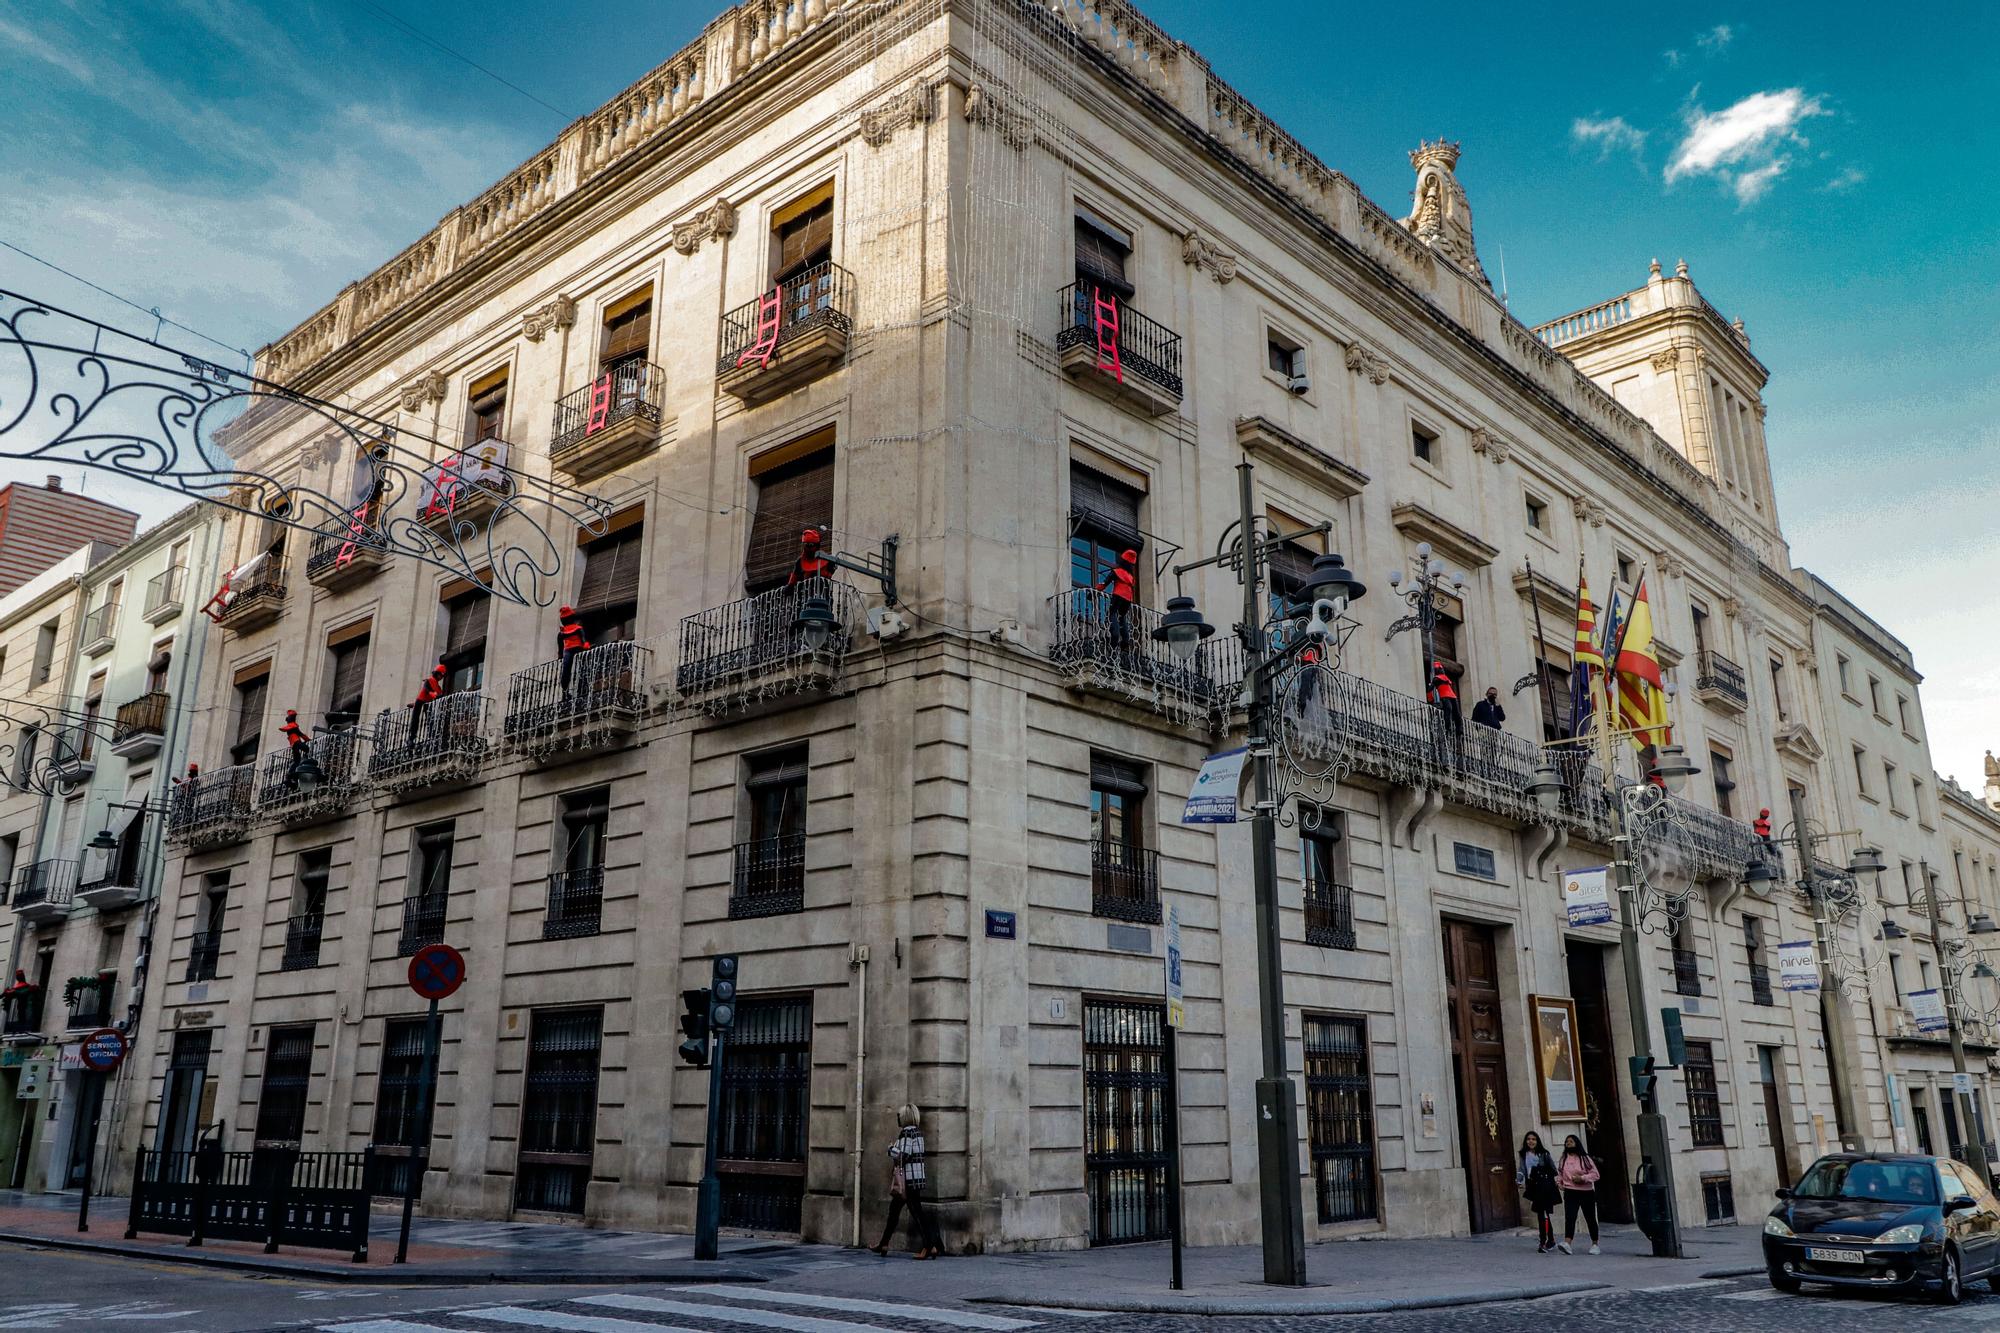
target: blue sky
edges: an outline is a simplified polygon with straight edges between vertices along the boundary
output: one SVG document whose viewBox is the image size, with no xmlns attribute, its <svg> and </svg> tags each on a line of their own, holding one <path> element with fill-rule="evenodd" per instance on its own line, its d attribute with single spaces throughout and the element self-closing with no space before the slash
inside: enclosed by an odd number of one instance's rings
<svg viewBox="0 0 2000 1333">
<path fill-rule="evenodd" d="M 1504 262 L 1513 309 L 1532 323 L 1641 284 L 1649 260 L 1685 258 L 1706 297 L 1746 325 L 1772 377 L 1767 425 L 1785 526 L 1797 561 L 1834 581 L 1917 650 L 1934 755 L 1941 770 L 1976 785 L 1982 750 L 2000 744 L 2000 645 L 1990 581 L 2000 566 L 1995 457 L 2000 441 L 2000 245 L 1992 52 L 2000 49 L 2000 6 L 1968 3 L 1901 12 L 1856 4 L 1761 4 L 1682 9 L 1436 4 L 1422 8 L 1152 0 L 1142 8 L 1376 201 L 1404 213 L 1412 177 L 1405 154 L 1422 137 L 1459 139 L 1483 261 L 1497 282 Z M 0 86 L 8 89 L 9 132 L 0 144 L 0 237 L 238 347 L 254 348 L 288 328 L 688 40 L 721 10 L 721 0 L 496 5 L 458 0 L 343 0 L 261 5 L 242 0 L 0 0 Z M 145 331 L 152 321 L 3 249 L 0 282 Z M 428 45 L 388 15 L 435 36 L 533 95 L 533 100 Z M 221 361 L 226 354 L 169 329 L 168 336 Z M 155 517 L 175 504 L 124 493 Z"/>
</svg>

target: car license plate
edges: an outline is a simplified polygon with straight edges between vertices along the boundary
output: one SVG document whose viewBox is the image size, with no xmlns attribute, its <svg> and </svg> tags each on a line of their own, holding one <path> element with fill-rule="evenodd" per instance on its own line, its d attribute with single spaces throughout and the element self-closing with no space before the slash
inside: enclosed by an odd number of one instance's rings
<svg viewBox="0 0 2000 1333">
<path fill-rule="evenodd" d="M 1862 1264 L 1867 1260 L 1863 1250 L 1810 1247 L 1807 1251 L 1808 1259 L 1815 1262 Z"/>
</svg>

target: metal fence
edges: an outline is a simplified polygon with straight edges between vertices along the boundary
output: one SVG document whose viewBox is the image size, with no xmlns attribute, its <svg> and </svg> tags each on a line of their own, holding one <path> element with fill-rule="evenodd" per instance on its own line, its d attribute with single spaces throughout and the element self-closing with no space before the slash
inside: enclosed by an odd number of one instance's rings
<svg viewBox="0 0 2000 1333">
<path fill-rule="evenodd" d="M 1696 690 L 1716 693 L 1732 702 L 1739 709 L 1748 707 L 1747 684 L 1743 668 L 1714 650 L 1704 649 L 1696 654 Z"/>
<path fill-rule="evenodd" d="M 1157 849 L 1136 846 L 1114 839 L 1096 839 L 1091 844 L 1092 904 L 1093 914 L 1136 923 L 1159 923 L 1162 919 L 1159 885 Z"/>
<path fill-rule="evenodd" d="M 247 1152 L 224 1152 L 211 1142 L 193 1151 L 137 1150 L 126 1239 L 135 1239 L 140 1231 L 189 1236 L 194 1246 L 209 1238 L 264 1242 L 267 1254 L 284 1245 L 350 1250 L 357 1264 L 367 1259 L 370 1210 L 367 1184 L 373 1173 L 373 1151 L 305 1152 L 289 1148 L 262 1148 Z"/>
<path fill-rule="evenodd" d="M 1308 1134 L 1319 1221 L 1324 1224 L 1377 1217 L 1375 1141 L 1365 1019 L 1308 1014 L 1304 1027 L 1304 1056 Z"/>
<path fill-rule="evenodd" d="M 263 757 L 258 799 L 258 815 L 288 821 L 313 818 L 344 810 L 364 784 L 365 768 L 360 756 L 364 738 L 355 730 L 345 729 L 314 736 L 302 749 L 317 763 L 321 776 L 317 785 L 308 785 L 298 777 L 304 755 L 296 763 L 291 748 Z"/>
<path fill-rule="evenodd" d="M 269 610 L 275 613 L 275 609 L 286 597 L 286 587 L 280 578 L 267 577 L 252 583 L 232 588 L 230 600 L 218 613 L 218 622 L 226 626 L 235 620 L 246 618 L 254 612 Z"/>
<path fill-rule="evenodd" d="M 245 764 L 216 770 L 183 781 L 172 790 L 167 832 L 168 841 L 193 847 L 210 846 L 239 839 L 247 832 L 254 807 L 255 765 Z"/>
<path fill-rule="evenodd" d="M 90 645 L 101 641 L 109 642 L 114 640 L 119 619 L 120 604 L 116 602 L 106 602 L 88 613 L 84 620 L 80 637 L 81 644 Z"/>
<path fill-rule="evenodd" d="M 724 1225 L 763 1231 L 799 1232 L 810 1121 L 811 1002 L 805 997 L 757 997 L 741 1002 L 721 1075 L 717 1152 Z"/>
<path fill-rule="evenodd" d="M 1698 958 L 1694 951 L 1676 946 L 1671 951 L 1677 993 L 1684 996 L 1698 996 L 1702 994 Z"/>
<path fill-rule="evenodd" d="M 786 346 L 818 328 L 850 329 L 854 313 L 855 281 L 850 273 L 830 261 L 804 271 L 778 288 L 778 307 L 775 340 L 767 350 L 761 346 L 764 307 L 769 292 L 722 315 L 718 373 L 726 373 L 746 362 L 759 359 L 766 351 L 775 358 Z"/>
<path fill-rule="evenodd" d="M 370 779 L 392 790 L 473 778 L 493 750 L 490 734 L 491 701 L 481 691 L 462 691 L 446 695 L 424 705 L 382 710 L 377 717 L 368 766 Z"/>
<path fill-rule="evenodd" d="M 1118 324 L 1116 342 L 1121 371 L 1136 372 L 1178 397 L 1183 393 L 1181 337 L 1165 326 L 1137 311 L 1111 293 L 1101 293 L 1115 304 Z M 1074 282 L 1060 290 L 1062 320 L 1057 339 L 1057 352 L 1079 345 L 1097 345 L 1098 339 L 1096 324 L 1096 300 L 1101 290 Z"/>
<path fill-rule="evenodd" d="M 1147 1003 L 1086 1000 L 1083 1013 L 1085 1166 L 1091 1243 L 1101 1245 L 1160 1239 L 1167 1234 L 1167 1160 L 1165 1116 L 1168 1091 L 1164 1047 L 1165 1008 Z"/>
<path fill-rule="evenodd" d="M 729 916 L 736 919 L 761 917 L 802 911 L 805 870 L 805 833 L 799 832 L 735 844 L 731 898 L 728 905 Z"/>
<path fill-rule="evenodd" d="M 280 969 L 286 971 L 311 969 L 319 965 L 324 922 L 323 915 L 316 913 L 305 913 L 288 918 L 285 944 Z"/>
<path fill-rule="evenodd" d="M 398 957 L 408 957 L 426 945 L 443 942 L 447 913 L 447 894 L 437 893 L 414 896 L 404 899 L 401 929 L 398 942 Z"/>
<path fill-rule="evenodd" d="M 1049 654 L 1056 665 L 1143 693 L 1176 696 L 1216 721 L 1231 704 L 1243 677 L 1241 645 L 1233 635 L 1219 634 L 1202 643 L 1185 659 L 1153 637 L 1163 613 L 1090 588 L 1073 588 L 1049 598 Z"/>
<path fill-rule="evenodd" d="M 185 978 L 186 982 L 191 983 L 214 979 L 218 971 L 221 934 L 220 930 L 197 931 L 191 938 L 189 962 Z"/>
<path fill-rule="evenodd" d="M 11 896 L 12 903 L 17 912 L 22 909 L 42 905 L 67 908 L 71 903 L 78 884 L 79 863 L 74 860 L 50 860 L 35 861 L 17 874 Z"/>
<path fill-rule="evenodd" d="M 115 746 L 137 735 L 148 733 L 159 735 L 164 734 L 166 713 L 171 699 L 164 691 L 151 691 L 118 707 L 114 716 L 111 743 Z"/>
<path fill-rule="evenodd" d="M 186 570 L 184 566 L 176 565 L 168 568 L 148 581 L 143 606 L 143 614 L 149 619 L 171 606 L 179 606 L 183 601 Z"/>
<path fill-rule="evenodd" d="M 603 868 L 594 866 L 555 872 L 549 876 L 547 901 L 543 933 L 543 939 L 570 938 L 597 934 L 600 928 L 603 892 Z"/>
<path fill-rule="evenodd" d="M 561 465 L 565 455 L 578 449 L 590 438 L 634 418 L 657 425 L 661 419 L 661 401 L 667 374 L 658 366 L 640 359 L 623 361 L 604 373 L 598 381 L 585 385 L 559 399 L 554 406 L 553 432 L 549 450 L 551 460 Z"/>
<path fill-rule="evenodd" d="M 1310 944 L 1353 951 L 1357 946 L 1353 915 L 1353 890 L 1350 885 L 1310 876 L 1304 883 L 1303 901 L 1306 938 Z"/>
<path fill-rule="evenodd" d="M 512 674 L 502 732 L 510 745 L 533 754 L 569 748 L 583 748 L 629 730 L 645 712 L 651 651 L 638 643 L 626 641 L 601 645 L 573 655 L 567 662 L 552 661 Z"/>
<path fill-rule="evenodd" d="M 16 1036 L 39 1035 L 41 1028 L 45 995 L 42 987 L 32 985 L 0 994 L 0 1036 L 12 1037 Z"/>
<path fill-rule="evenodd" d="M 822 576 L 698 612 L 682 619 L 675 683 L 682 699 L 702 702 L 717 694 L 733 698 L 790 692 L 812 682 L 809 667 L 821 668 L 824 675 L 837 679 L 862 618 L 862 596 L 852 585 Z M 839 623 L 822 647 L 811 648 L 796 622 L 808 599 L 823 598 Z"/>
<path fill-rule="evenodd" d="M 364 529 L 359 532 L 351 530 L 351 518 L 336 529 L 317 533 L 309 546 L 306 565 L 307 579 L 313 580 L 342 565 L 358 565 L 363 571 L 384 563 L 387 554 L 380 535 Z"/>
</svg>

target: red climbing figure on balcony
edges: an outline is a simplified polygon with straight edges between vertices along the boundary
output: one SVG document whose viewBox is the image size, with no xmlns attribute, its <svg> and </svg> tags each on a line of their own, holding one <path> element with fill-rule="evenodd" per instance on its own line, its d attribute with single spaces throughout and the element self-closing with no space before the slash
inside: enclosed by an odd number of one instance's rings
<svg viewBox="0 0 2000 1333">
<path fill-rule="evenodd" d="M 782 307 L 781 288 L 775 286 L 760 298 L 756 342 L 740 354 L 736 363 L 738 367 L 753 361 L 763 368 L 767 368 L 774 353 L 781 326 Z"/>
<path fill-rule="evenodd" d="M 1094 320 L 1098 354 L 1097 369 L 1108 371 L 1116 381 L 1122 383 L 1122 368 L 1119 345 L 1119 312 L 1116 298 L 1105 294 L 1102 288 L 1093 288 Z"/>
<path fill-rule="evenodd" d="M 830 577 L 835 567 L 832 561 L 821 554 L 823 536 L 819 529 L 809 527 L 802 531 L 800 554 L 788 576 L 786 587 L 792 587 L 808 579 Z"/>
</svg>

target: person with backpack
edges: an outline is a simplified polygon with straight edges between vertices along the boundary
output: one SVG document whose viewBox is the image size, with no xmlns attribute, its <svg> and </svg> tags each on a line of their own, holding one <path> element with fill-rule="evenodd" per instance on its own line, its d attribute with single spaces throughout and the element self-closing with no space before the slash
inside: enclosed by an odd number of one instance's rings
<svg viewBox="0 0 2000 1333">
<path fill-rule="evenodd" d="M 1565 1215 L 1564 1240 L 1557 1246 L 1564 1254 L 1571 1254 L 1578 1212 L 1582 1212 L 1588 1227 L 1591 1244 L 1588 1252 L 1594 1256 L 1600 1253 L 1595 1186 L 1600 1178 L 1599 1169 L 1575 1133 L 1565 1137 L 1557 1173 L 1557 1183 L 1561 1191 Z"/>
<path fill-rule="evenodd" d="M 1557 1164 L 1536 1131 L 1530 1131 L 1525 1134 L 1520 1148 L 1516 1182 L 1523 1190 L 1523 1197 L 1537 1217 L 1538 1231 L 1538 1253 L 1547 1253 L 1555 1248 L 1552 1214 L 1562 1197 L 1558 1181 Z"/>
</svg>

